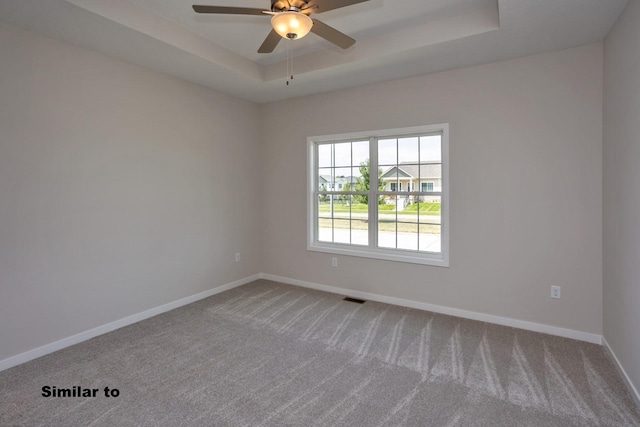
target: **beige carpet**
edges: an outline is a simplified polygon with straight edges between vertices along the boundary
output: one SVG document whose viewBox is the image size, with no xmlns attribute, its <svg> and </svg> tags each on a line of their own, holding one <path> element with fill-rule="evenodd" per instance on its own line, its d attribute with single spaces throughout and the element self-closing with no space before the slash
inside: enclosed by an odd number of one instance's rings
<svg viewBox="0 0 640 427">
<path fill-rule="evenodd" d="M 640 414 L 601 346 L 556 337 L 373 302 L 361 304 L 345 301 L 339 296 L 266 281 L 258 281 L 65 349 L 0 373 L 0 426 L 457 426 L 640 426 Z M 98 388 L 97 397 L 42 397 L 42 386 Z M 103 387 L 118 388 L 119 397 L 104 397 Z"/>
</svg>

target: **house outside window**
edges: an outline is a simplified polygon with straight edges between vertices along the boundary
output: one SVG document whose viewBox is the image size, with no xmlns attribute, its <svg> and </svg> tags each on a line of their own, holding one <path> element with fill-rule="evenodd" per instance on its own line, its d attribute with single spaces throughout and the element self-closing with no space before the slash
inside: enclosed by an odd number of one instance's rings
<svg viewBox="0 0 640 427">
<path fill-rule="evenodd" d="M 309 157 L 308 162 L 309 178 L 308 213 L 308 250 L 448 267 L 449 226 L 448 215 L 448 124 L 430 126 L 308 138 Z M 330 176 L 328 181 L 340 183 L 334 191 L 323 190 L 318 184 Z"/>
</svg>

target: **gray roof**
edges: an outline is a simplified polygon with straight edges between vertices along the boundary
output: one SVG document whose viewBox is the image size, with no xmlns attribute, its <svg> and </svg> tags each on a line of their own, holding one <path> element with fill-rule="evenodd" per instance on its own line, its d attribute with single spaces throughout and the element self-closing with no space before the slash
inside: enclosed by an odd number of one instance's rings
<svg viewBox="0 0 640 427">
<path fill-rule="evenodd" d="M 355 183 L 358 177 L 352 176 L 349 176 L 345 177 L 335 177 L 334 183 L 340 184 L 351 183 Z M 321 184 L 330 183 L 332 177 L 329 175 L 320 175 L 319 178 L 319 183 Z"/>
<path fill-rule="evenodd" d="M 441 163 L 430 163 L 412 164 L 402 163 L 397 166 L 393 166 L 384 171 L 382 178 L 384 179 L 400 177 L 401 178 L 405 177 L 427 179 L 440 179 L 442 176 L 442 167 Z"/>
</svg>

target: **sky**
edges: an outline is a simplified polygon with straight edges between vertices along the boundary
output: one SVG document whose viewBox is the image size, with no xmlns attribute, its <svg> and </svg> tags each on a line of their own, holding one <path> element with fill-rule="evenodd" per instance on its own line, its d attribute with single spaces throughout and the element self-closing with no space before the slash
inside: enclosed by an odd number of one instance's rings
<svg viewBox="0 0 640 427">
<path fill-rule="evenodd" d="M 441 152 L 440 147 L 441 135 L 431 135 L 430 136 L 386 139 L 379 139 L 378 144 L 378 164 L 383 170 L 387 170 L 390 166 L 405 162 L 410 162 L 416 164 L 422 162 L 433 161 L 437 162 L 441 161 Z M 369 140 L 329 144 L 319 144 L 318 149 L 318 164 L 320 168 L 319 175 L 331 175 L 331 167 L 335 167 L 335 176 L 360 176 L 359 165 L 369 158 Z M 332 146 L 334 151 L 332 154 Z"/>
</svg>

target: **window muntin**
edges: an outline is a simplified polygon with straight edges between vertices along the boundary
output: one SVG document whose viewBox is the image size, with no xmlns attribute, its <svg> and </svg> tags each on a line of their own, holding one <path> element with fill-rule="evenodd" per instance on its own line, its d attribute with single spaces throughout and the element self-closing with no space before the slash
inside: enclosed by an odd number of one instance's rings
<svg viewBox="0 0 640 427">
<path fill-rule="evenodd" d="M 309 161 L 313 206 L 310 205 L 308 249 L 319 251 L 444 266 L 448 266 L 448 125 L 439 125 L 409 129 L 309 138 Z M 317 184 L 325 181 L 332 185 L 324 186 Z M 373 199 L 378 203 L 369 203 Z"/>
</svg>

